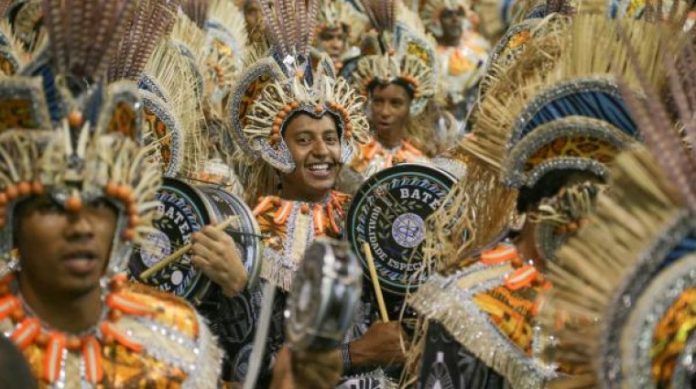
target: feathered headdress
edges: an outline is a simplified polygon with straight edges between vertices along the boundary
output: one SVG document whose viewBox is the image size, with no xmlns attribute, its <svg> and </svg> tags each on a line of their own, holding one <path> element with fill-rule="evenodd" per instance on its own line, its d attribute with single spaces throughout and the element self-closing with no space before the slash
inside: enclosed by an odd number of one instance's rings
<svg viewBox="0 0 696 389">
<path fill-rule="evenodd" d="M 205 22 L 204 29 L 206 35 L 203 60 L 202 66 L 206 85 L 206 95 L 208 102 L 215 108 L 217 114 L 222 115 L 222 102 L 228 95 L 238 75 L 242 70 L 247 54 L 248 37 L 246 32 L 243 13 L 231 2 L 227 0 L 216 0 L 211 2 L 207 21 Z"/>
<path fill-rule="evenodd" d="M 291 172 L 296 166 L 289 152 L 282 135 L 285 125 L 296 113 L 304 113 L 317 118 L 330 113 L 336 120 L 342 146 L 342 163 L 348 162 L 353 154 L 353 141 L 365 141 L 368 124 L 362 112 L 363 99 L 356 94 L 344 80 L 334 78 L 333 68 L 329 60 L 321 61 L 317 69 L 313 69 L 309 59 L 310 47 L 315 29 L 318 0 L 299 1 L 281 0 L 272 7 L 270 1 L 261 1 L 263 14 L 267 24 L 272 47 L 270 55 L 258 61 L 243 72 L 233 90 L 228 106 L 233 133 L 241 149 L 249 155 L 262 159 L 271 166 L 283 172 Z"/>
<path fill-rule="evenodd" d="M 440 18 L 443 11 L 449 10 L 465 12 L 471 12 L 471 6 L 468 0 L 425 0 L 419 8 L 419 13 L 421 18 L 428 29 L 433 35 L 440 37 L 443 33 Z"/>
<path fill-rule="evenodd" d="M 348 35 L 348 42 L 356 42 L 359 38 L 366 28 L 369 22 L 365 16 L 354 9 L 348 2 L 341 0 L 321 0 L 319 7 L 317 30 L 318 34 L 327 29 L 334 29 L 339 28 L 344 30 Z"/>
<path fill-rule="evenodd" d="M 549 275 L 555 286 L 542 306 L 543 323 L 559 338 L 552 350 L 559 363 L 574 366 L 578 374 L 571 379 L 588 387 L 688 387 L 693 369 L 693 355 L 696 345 L 693 334 L 693 307 L 696 289 L 696 168 L 692 153 L 684 144 L 655 87 L 643 82 L 640 89 L 648 98 L 640 101 L 630 89 L 625 89 L 624 95 L 652 153 L 640 150 L 621 155 L 614 175 L 611 194 L 600 196 L 598 208 L 588 226 L 559 251 L 557 263 L 551 264 Z M 694 138 L 696 100 L 688 87 L 694 83 L 696 48 L 692 41 L 676 66 L 670 55 L 661 56 L 670 72 L 670 88 L 673 101 L 678 101 L 678 127 L 683 127 L 689 143 Z M 637 74 L 646 71 L 639 64 Z M 586 339 L 581 346 L 576 339 Z"/>
<path fill-rule="evenodd" d="M 198 80 L 193 73 L 191 62 L 181 54 L 179 48 L 167 41 L 161 41 L 146 64 L 138 82 L 140 96 L 143 102 L 144 120 L 148 144 L 158 144 L 156 160 L 160 163 L 164 176 L 191 176 L 198 172 L 204 159 L 204 151 L 200 133 L 203 116 L 198 103 L 195 87 Z"/>
<path fill-rule="evenodd" d="M 141 149 L 136 143 L 142 140 L 141 104 L 135 86 L 125 82 L 106 84 L 106 71 L 121 39 L 135 3 L 125 0 L 102 1 L 97 4 L 90 0 L 72 2 L 70 9 L 61 1 L 44 0 L 42 4 L 45 24 L 51 39 L 47 50 L 39 54 L 16 75 L 0 80 L 0 108 L 5 112 L 0 123 L 3 132 L 0 136 L 0 200 L 3 208 L 4 227 L 0 232 L 0 243 L 3 254 L 9 255 L 13 246 L 13 221 L 16 205 L 28 196 L 47 194 L 69 211 L 78 211 L 84 202 L 105 196 L 120 210 L 107 276 L 124 270 L 133 240 L 138 240 L 147 229 L 157 205 L 154 196 L 159 184 L 160 172 L 149 162 L 151 149 Z"/>
<path fill-rule="evenodd" d="M 414 97 L 411 106 L 411 115 L 416 116 L 423 112 L 428 102 L 436 95 L 437 82 L 435 44 L 426 34 L 424 27 L 418 17 L 399 2 L 392 0 L 387 1 L 365 0 L 363 6 L 373 26 L 378 32 L 378 41 L 377 54 L 362 56 L 353 67 L 344 68 L 342 74 L 351 81 L 357 91 L 367 98 L 373 86 L 388 84 L 398 81 L 411 90 Z"/>
<path fill-rule="evenodd" d="M 126 33 L 119 43 L 117 52 L 109 67 L 109 81 L 116 81 L 121 79 L 136 80 L 140 77 L 148 60 L 154 51 L 161 38 L 171 32 L 176 16 L 176 3 L 169 0 L 141 0 L 138 4 L 129 24 Z"/>
</svg>

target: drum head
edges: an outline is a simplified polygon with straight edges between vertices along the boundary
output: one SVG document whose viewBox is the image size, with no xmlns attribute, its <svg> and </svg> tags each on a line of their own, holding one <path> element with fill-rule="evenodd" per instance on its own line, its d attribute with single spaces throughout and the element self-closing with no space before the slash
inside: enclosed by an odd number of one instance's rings
<svg viewBox="0 0 696 389">
<path fill-rule="evenodd" d="M 368 178 L 358 191 L 352 202 L 347 221 L 347 234 L 350 243 L 365 269 L 368 269 L 363 246 L 364 242 L 368 243 L 372 252 L 381 287 L 386 291 L 398 295 L 402 295 L 425 280 L 428 276 L 422 270 L 422 245 L 426 231 L 426 219 L 437 210 L 455 184 L 455 179 L 449 174 L 434 167 L 417 164 L 402 164 L 382 171 Z"/>
<path fill-rule="evenodd" d="M 259 278 L 260 271 L 262 244 L 260 240 L 261 232 L 252 211 L 245 203 L 242 199 L 216 186 L 208 185 L 196 188 L 204 195 L 204 197 L 210 204 L 210 209 L 214 210 L 216 221 L 221 222 L 231 216 L 237 216 L 238 220 L 225 230 L 234 240 L 241 254 L 241 260 L 247 272 L 247 288 L 251 289 L 255 286 Z"/>
<path fill-rule="evenodd" d="M 138 279 L 140 274 L 191 241 L 192 234 L 211 222 L 210 214 L 205 201 L 197 190 L 184 182 L 165 177 L 162 188 L 157 192 L 157 200 L 162 203 L 162 211 L 160 217 L 153 222 L 156 231 L 150 233 L 139 250 L 135 250 L 129 265 L 129 272 L 133 278 Z M 148 279 L 146 283 L 163 291 L 168 292 L 189 300 L 196 304 L 200 302 L 210 286 L 210 280 L 198 269 L 191 264 L 190 254 L 184 254 L 181 259 L 169 265 Z"/>
</svg>

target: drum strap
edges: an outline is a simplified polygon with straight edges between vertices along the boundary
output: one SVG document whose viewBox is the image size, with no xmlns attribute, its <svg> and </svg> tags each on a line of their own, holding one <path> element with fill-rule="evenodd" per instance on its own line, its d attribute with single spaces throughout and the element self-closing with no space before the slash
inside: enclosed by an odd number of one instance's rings
<svg viewBox="0 0 696 389">
<path fill-rule="evenodd" d="M 244 382 L 243 389 L 251 389 L 255 388 L 265 350 L 266 342 L 273 311 L 273 304 L 275 296 L 276 286 L 270 282 L 264 284 L 263 295 L 263 301 L 257 329 L 255 334 L 252 352 L 249 362 L 249 369 Z"/>
</svg>

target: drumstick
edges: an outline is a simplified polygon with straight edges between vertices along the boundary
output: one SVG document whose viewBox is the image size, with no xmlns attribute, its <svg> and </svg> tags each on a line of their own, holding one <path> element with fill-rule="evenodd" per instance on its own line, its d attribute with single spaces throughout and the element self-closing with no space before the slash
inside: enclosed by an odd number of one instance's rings
<svg viewBox="0 0 696 389">
<path fill-rule="evenodd" d="M 377 274 L 372 253 L 369 245 L 366 241 L 363 245 L 363 250 L 365 254 L 368 264 L 370 275 L 377 300 L 378 305 L 382 321 L 386 323 L 390 321 L 388 315 L 381 288 Z"/>
<path fill-rule="evenodd" d="M 192 244 L 190 243 L 183 246 L 170 255 L 164 258 L 159 262 L 149 269 L 141 273 L 138 277 L 142 280 L 145 281 L 152 277 L 156 273 L 160 271 L 170 264 L 175 262 L 178 260 L 192 248 Z M 238 220 L 239 216 L 231 216 L 226 219 L 222 222 L 213 227 L 217 230 L 224 230 L 234 222 Z"/>
</svg>

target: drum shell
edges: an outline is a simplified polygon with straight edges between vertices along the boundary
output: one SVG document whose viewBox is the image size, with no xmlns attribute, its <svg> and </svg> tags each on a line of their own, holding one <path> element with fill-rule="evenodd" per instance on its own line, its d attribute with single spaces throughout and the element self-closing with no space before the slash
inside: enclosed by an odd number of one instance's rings
<svg viewBox="0 0 696 389">
<path fill-rule="evenodd" d="M 348 212 L 346 232 L 349 243 L 363 266 L 365 275 L 369 276 L 366 256 L 362 245 L 367 242 L 370 246 L 381 287 L 384 291 L 396 296 L 404 296 L 427 278 L 427 273 L 422 268 L 422 243 L 425 237 L 426 227 L 425 220 L 438 209 L 456 183 L 454 176 L 446 171 L 432 165 L 416 164 L 400 164 L 377 173 L 366 180 L 356 194 Z"/>
<path fill-rule="evenodd" d="M 252 212 L 240 199 L 218 187 L 208 185 L 194 186 L 177 179 L 165 178 L 162 189 L 158 192 L 157 199 L 163 202 L 162 217 L 153 222 L 158 232 L 156 240 L 167 240 L 168 248 L 162 248 L 163 252 L 159 259 L 173 253 L 177 248 L 190 243 L 191 234 L 200 230 L 203 226 L 217 223 L 233 215 L 238 215 L 241 219 L 240 223 L 248 234 L 241 237 L 234 237 L 241 254 L 243 263 L 247 271 L 248 286 L 252 287 L 258 279 L 260 268 L 260 256 L 261 244 L 258 238 L 260 233 Z M 175 262 L 179 268 L 173 270 L 171 264 L 151 278 L 148 284 L 191 301 L 195 305 L 199 305 L 205 298 L 211 289 L 211 281 L 201 272 L 191 266 L 189 254 L 185 254 L 182 260 Z M 158 262 L 158 258 L 153 258 L 148 261 L 146 251 L 142 248 L 139 254 L 135 252 L 128 266 L 133 278 Z M 181 270 L 184 285 L 175 284 L 172 280 L 174 273 Z M 172 241 L 178 242 L 172 247 Z M 163 228 L 166 224 L 171 228 Z M 244 243 L 250 243 L 247 247 Z"/>
</svg>

